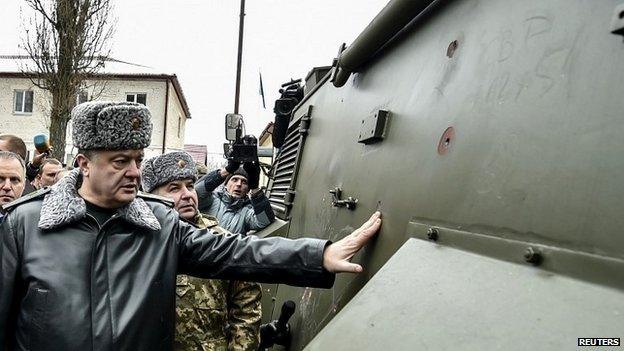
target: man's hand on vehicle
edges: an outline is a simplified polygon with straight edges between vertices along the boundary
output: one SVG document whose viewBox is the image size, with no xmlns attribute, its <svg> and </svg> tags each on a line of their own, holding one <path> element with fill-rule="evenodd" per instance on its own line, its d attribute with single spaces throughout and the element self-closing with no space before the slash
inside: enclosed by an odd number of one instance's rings
<svg viewBox="0 0 624 351">
<path fill-rule="evenodd" d="M 329 245 L 325 250 L 323 257 L 323 267 L 330 272 L 335 273 L 347 272 L 354 273 L 361 273 L 363 269 L 361 265 L 350 262 L 350 259 L 365 245 L 366 245 L 379 229 L 381 225 L 381 213 L 377 210 L 361 227 L 342 239 Z"/>
</svg>

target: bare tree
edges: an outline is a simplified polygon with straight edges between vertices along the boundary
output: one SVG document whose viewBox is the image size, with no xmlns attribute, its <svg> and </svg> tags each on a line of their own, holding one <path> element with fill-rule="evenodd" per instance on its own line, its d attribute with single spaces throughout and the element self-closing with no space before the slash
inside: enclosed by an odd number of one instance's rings
<svg viewBox="0 0 624 351">
<path fill-rule="evenodd" d="M 31 59 L 22 65 L 21 70 L 29 75 L 34 85 L 49 92 L 51 96 L 50 113 L 50 141 L 55 147 L 53 156 L 62 160 L 65 152 L 66 132 L 71 110 L 76 104 L 77 94 L 88 78 L 98 73 L 110 55 L 110 44 L 115 26 L 112 17 L 112 0 L 23 0 L 33 11 L 34 15 L 30 20 L 23 39 L 23 47 Z"/>
</svg>

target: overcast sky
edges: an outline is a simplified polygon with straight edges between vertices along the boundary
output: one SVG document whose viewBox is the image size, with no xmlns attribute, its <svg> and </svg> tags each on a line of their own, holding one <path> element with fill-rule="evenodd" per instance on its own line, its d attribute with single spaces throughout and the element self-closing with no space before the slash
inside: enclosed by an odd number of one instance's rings
<svg viewBox="0 0 624 351">
<path fill-rule="evenodd" d="M 113 57 L 152 67 L 160 73 L 177 74 L 193 115 L 186 127 L 186 143 L 207 144 L 209 152 L 220 153 L 224 140 L 224 114 L 233 112 L 240 0 L 119 0 L 115 2 L 116 31 L 113 44 Z M 312 67 L 330 65 L 342 42 L 350 44 L 389 0 L 247 0 L 246 5 L 240 111 L 245 117 L 247 132 L 258 136 L 273 116 L 272 109 L 280 84 L 292 78 L 303 78 Z M 23 0 L 0 0 L 0 9 L 3 19 L 0 23 L 0 55 L 17 54 L 21 36 L 20 11 Z M 263 110 L 260 95 L 258 71 L 262 72 L 267 107 Z"/>
</svg>

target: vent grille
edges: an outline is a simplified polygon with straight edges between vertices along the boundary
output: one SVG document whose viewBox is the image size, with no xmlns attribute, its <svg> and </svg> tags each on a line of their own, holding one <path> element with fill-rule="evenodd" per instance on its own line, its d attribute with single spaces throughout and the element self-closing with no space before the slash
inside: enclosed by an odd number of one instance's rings
<svg viewBox="0 0 624 351">
<path fill-rule="evenodd" d="M 309 126 L 309 120 L 310 110 L 308 110 L 308 114 L 304 115 L 289 126 L 284 143 L 276 161 L 272 180 L 271 180 L 267 191 L 269 200 L 276 216 L 283 220 L 289 219 L 289 214 L 294 200 L 296 180 L 299 166 L 300 158 Z"/>
</svg>

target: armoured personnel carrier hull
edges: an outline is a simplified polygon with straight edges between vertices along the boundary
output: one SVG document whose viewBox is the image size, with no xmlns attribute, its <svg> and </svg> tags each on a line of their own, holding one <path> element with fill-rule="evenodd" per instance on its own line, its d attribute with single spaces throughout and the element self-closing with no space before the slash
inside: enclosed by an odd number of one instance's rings
<svg viewBox="0 0 624 351">
<path fill-rule="evenodd" d="M 393 350 L 574 349 L 583 341 L 578 338 L 623 337 L 624 321 L 624 101 L 621 90 L 624 79 L 624 9 L 619 1 L 560 0 L 545 1 L 444 1 L 392 0 L 351 45 L 342 49 L 327 75 L 311 72 L 304 96 L 292 113 L 285 139 L 277 157 L 268 193 L 279 220 L 260 234 L 288 236 L 312 235 L 337 241 L 378 208 L 383 214 L 383 226 L 376 240 L 354 259 L 366 268 L 362 275 L 340 275 L 331 290 L 265 286 L 266 301 L 273 299 L 275 315 L 284 301 L 293 300 L 297 306 L 291 321 L 291 350 Z"/>
</svg>

